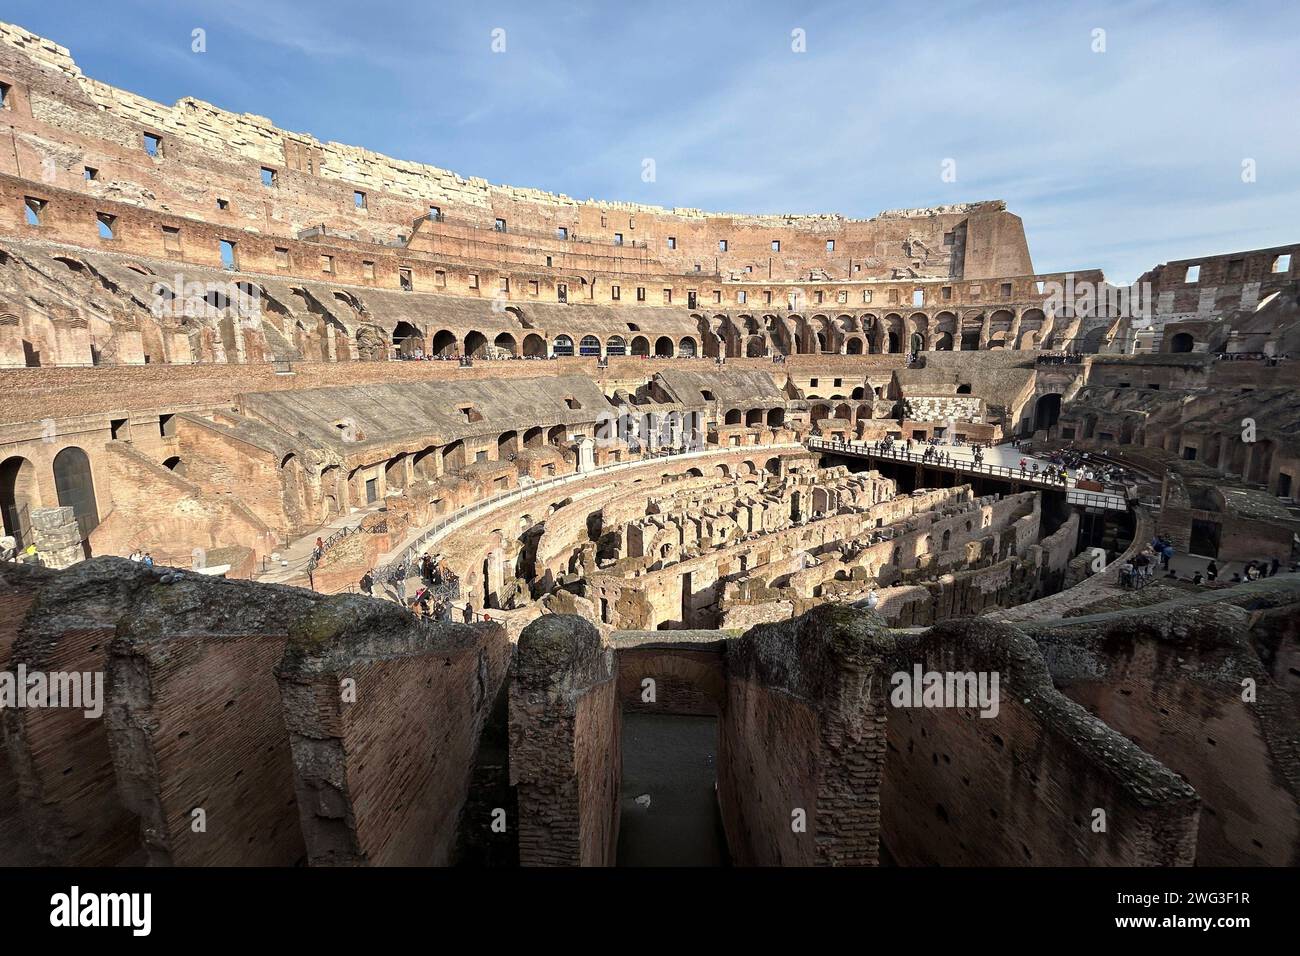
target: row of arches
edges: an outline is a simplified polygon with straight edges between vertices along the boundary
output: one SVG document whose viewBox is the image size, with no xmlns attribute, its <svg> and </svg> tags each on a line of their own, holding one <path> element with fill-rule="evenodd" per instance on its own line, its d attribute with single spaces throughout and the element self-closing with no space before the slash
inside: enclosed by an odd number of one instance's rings
<svg viewBox="0 0 1300 956">
<path fill-rule="evenodd" d="M 491 340 L 485 332 L 471 330 L 462 337 L 449 329 L 439 329 L 426 341 L 423 331 L 403 320 L 396 325 L 392 337 L 393 347 L 399 357 L 410 358 L 426 354 L 437 359 L 464 356 L 477 359 L 495 358 L 604 357 L 608 356 L 679 357 L 694 358 L 700 354 L 699 342 L 693 336 L 613 335 L 602 338 L 593 334 L 577 336 L 562 332 L 548 337 L 536 332 L 519 335 L 510 331 L 498 332 Z"/>
<path fill-rule="evenodd" d="M 48 504 L 42 498 L 36 465 L 28 457 L 12 456 L 0 462 L 0 517 L 3 521 L 4 534 L 13 536 L 22 548 L 32 542 L 31 512 Z M 52 476 L 56 502 L 59 507 L 71 507 L 78 526 L 84 547 L 89 535 L 99 523 L 95 484 L 89 456 L 81 447 L 69 446 L 58 451 L 52 462 Z"/>
</svg>

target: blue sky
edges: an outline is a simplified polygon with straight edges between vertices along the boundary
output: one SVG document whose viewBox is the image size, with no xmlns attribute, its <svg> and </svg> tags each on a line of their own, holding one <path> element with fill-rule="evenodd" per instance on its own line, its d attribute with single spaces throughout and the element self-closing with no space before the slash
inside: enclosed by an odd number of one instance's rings
<svg viewBox="0 0 1300 956">
<path fill-rule="evenodd" d="M 1157 262 L 1300 241 L 1300 71 L 1295 44 L 1300 32 L 1300 4 L 1289 2 L 920 2 L 595 2 L 473 3 L 318 0 L 110 0 L 6 0 L 1 17 L 67 45 L 86 74 L 169 104 L 188 94 L 229 109 L 267 115 L 280 126 L 505 183 L 588 197 L 738 212 L 834 212 L 864 218 L 885 210 L 1001 197 L 1024 221 L 1037 270 L 1101 267 L 1112 280 L 1128 281 Z M 207 52 L 191 52 L 191 30 L 206 30 Z M 505 30 L 506 52 L 492 53 L 492 30 Z M 806 53 L 791 51 L 794 29 L 805 31 Z M 655 159 L 655 182 L 641 179 L 644 158 Z M 1255 160 L 1255 182 L 1242 182 L 1242 162 Z M 941 178 L 943 160 L 955 160 L 955 182 Z M 1092 52 L 1097 28 L 1105 31 L 1105 53 Z"/>
</svg>

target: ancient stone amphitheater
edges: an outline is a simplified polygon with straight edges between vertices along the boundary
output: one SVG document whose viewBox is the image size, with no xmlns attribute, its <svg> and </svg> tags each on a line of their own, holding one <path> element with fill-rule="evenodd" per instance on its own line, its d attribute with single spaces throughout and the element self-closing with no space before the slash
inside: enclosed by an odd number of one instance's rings
<svg viewBox="0 0 1300 956">
<path fill-rule="evenodd" d="M 12 864 L 950 865 L 1296 865 L 1300 860 L 1300 576 L 1293 573 L 1300 452 L 1300 289 L 1293 245 L 1155 265 L 1134 287 L 1112 288 L 1097 269 L 1035 273 L 1021 220 L 997 200 L 876 215 L 735 215 L 587 200 L 504 186 L 290 131 L 189 98 L 168 107 L 88 78 L 59 44 L 0 23 L 0 500 L 8 555 L 0 576 L 0 862 Z M 1174 555 L 1167 571 L 1148 546 L 1158 536 Z M 100 677 L 103 697 L 70 701 Z"/>
</svg>

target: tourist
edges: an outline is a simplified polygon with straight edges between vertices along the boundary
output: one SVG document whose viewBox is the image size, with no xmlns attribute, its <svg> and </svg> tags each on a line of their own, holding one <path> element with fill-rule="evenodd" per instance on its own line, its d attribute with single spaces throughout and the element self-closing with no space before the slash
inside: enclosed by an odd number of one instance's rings
<svg viewBox="0 0 1300 956">
<path fill-rule="evenodd" d="M 369 596 L 373 596 L 373 588 L 374 582 L 372 570 L 367 570 L 360 580 L 359 585 L 361 592 Z"/>
<path fill-rule="evenodd" d="M 152 568 L 154 565 L 154 561 L 150 552 L 145 552 L 142 558 L 142 563 L 147 567 Z"/>
<path fill-rule="evenodd" d="M 469 602 L 467 602 L 463 610 L 462 619 L 465 624 L 469 624 L 473 622 L 474 616 L 473 605 Z"/>
<path fill-rule="evenodd" d="M 1194 574 L 1192 578 L 1192 583 L 1199 586 L 1205 581 L 1201 572 L 1197 570 Z"/>
<path fill-rule="evenodd" d="M 868 609 L 874 611 L 878 605 L 879 601 L 878 595 L 874 588 L 869 590 L 866 600 Z"/>
<path fill-rule="evenodd" d="M 1209 582 L 1213 582 L 1217 580 L 1219 570 L 1217 564 L 1214 560 L 1211 560 L 1206 568 L 1206 577 Z"/>
</svg>

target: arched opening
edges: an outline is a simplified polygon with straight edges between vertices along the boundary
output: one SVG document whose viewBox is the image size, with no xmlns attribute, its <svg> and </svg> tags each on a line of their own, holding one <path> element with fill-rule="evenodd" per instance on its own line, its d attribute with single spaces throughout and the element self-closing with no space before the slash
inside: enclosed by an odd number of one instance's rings
<svg viewBox="0 0 1300 956">
<path fill-rule="evenodd" d="M 416 479 L 428 481 L 435 479 L 437 460 L 434 447 L 430 446 L 417 453 L 412 460 L 412 468 Z M 324 487 L 324 473 L 322 473 L 322 487 Z"/>
<path fill-rule="evenodd" d="M 1062 399 L 1062 394 L 1052 393 L 1041 396 L 1036 402 L 1033 426 L 1034 431 L 1043 430 L 1050 430 L 1059 421 Z"/>
<path fill-rule="evenodd" d="M 525 337 L 523 345 L 523 353 L 526 358 L 545 358 L 547 354 L 546 343 L 542 336 L 535 334 L 530 334 Z"/>
<path fill-rule="evenodd" d="M 173 456 L 168 458 L 163 462 L 163 466 L 168 469 L 179 475 L 184 476 L 187 468 L 186 464 L 182 458 L 178 456 Z"/>
<path fill-rule="evenodd" d="M 773 408 L 768 411 L 767 416 L 767 425 L 774 427 L 779 427 L 784 425 L 784 418 L 785 416 L 783 408 Z"/>
<path fill-rule="evenodd" d="M 759 408 L 751 408 L 746 413 L 745 422 L 747 426 L 757 426 L 763 424 L 765 415 L 763 409 Z"/>
<path fill-rule="evenodd" d="M 503 433 L 498 437 L 497 444 L 497 456 L 498 460 L 504 460 L 515 454 L 519 451 L 519 441 L 517 432 L 512 430 Z"/>
<path fill-rule="evenodd" d="M 835 414 L 835 418 L 851 421 L 853 416 L 851 405 L 842 404 L 836 408 Z"/>
<path fill-rule="evenodd" d="M 496 349 L 512 358 L 517 355 L 517 342 L 515 338 L 512 334 L 506 332 L 502 332 L 495 337 L 493 344 Z"/>
<path fill-rule="evenodd" d="M 464 445 L 460 439 L 440 449 L 440 453 L 442 464 L 442 472 L 445 474 L 452 471 L 456 471 L 464 468 L 466 463 L 466 453 Z"/>
<path fill-rule="evenodd" d="M 740 424 L 742 420 L 742 412 L 738 409 L 730 409 L 724 413 L 724 424 L 731 425 Z"/>
<path fill-rule="evenodd" d="M 697 346 L 695 340 L 690 337 L 684 337 L 679 341 L 678 353 L 679 357 L 688 358 L 694 358 L 697 354 Z"/>
<path fill-rule="evenodd" d="M 962 383 L 957 386 L 956 394 L 972 394 L 972 385 L 968 383 Z"/>
<path fill-rule="evenodd" d="M 673 340 L 667 336 L 660 336 L 655 343 L 655 357 L 672 357 L 674 353 L 674 347 Z"/>
<path fill-rule="evenodd" d="M 397 355 L 403 358 L 409 358 L 422 357 L 424 353 L 424 338 L 422 332 L 415 326 L 405 321 L 398 321 L 392 333 L 392 342 Z"/>
<path fill-rule="evenodd" d="M 1181 332 L 1176 334 L 1171 338 L 1170 345 L 1170 352 L 1177 353 L 1188 353 L 1192 352 L 1195 344 L 1193 336 L 1186 332 Z"/>
<path fill-rule="evenodd" d="M 767 460 L 764 467 L 767 472 L 772 475 L 778 475 L 780 468 L 779 458 L 773 457 Z"/>
<path fill-rule="evenodd" d="M 812 406 L 810 413 L 810 420 L 814 422 L 830 417 L 831 413 L 830 406 L 822 404 Z"/>
<path fill-rule="evenodd" d="M 846 354 L 853 355 L 859 355 L 863 354 L 863 342 L 860 337 L 855 336 L 848 339 L 846 345 Z"/>
<path fill-rule="evenodd" d="M 947 331 L 939 333 L 936 339 L 935 346 L 936 350 L 943 351 L 949 351 L 953 349 L 953 335 Z"/>
<path fill-rule="evenodd" d="M 78 525 L 83 545 L 99 522 L 92 471 L 87 454 L 80 448 L 74 446 L 62 449 L 54 459 L 53 468 L 57 500 L 60 507 L 71 507 Z"/>
<path fill-rule="evenodd" d="M 547 434 L 547 443 L 553 446 L 559 446 L 563 444 L 567 441 L 567 429 L 565 425 L 557 425 L 551 427 Z"/>
<path fill-rule="evenodd" d="M 622 356 L 626 355 L 627 351 L 626 343 L 624 338 L 615 334 L 607 340 L 606 347 L 606 356 Z"/>
<path fill-rule="evenodd" d="M 552 344 L 552 354 L 558 357 L 570 357 L 574 355 L 574 343 L 572 338 L 565 334 L 560 334 L 554 337 Z"/>
<path fill-rule="evenodd" d="M 39 506 L 35 466 L 25 457 L 15 456 L 0 462 L 0 516 L 3 520 L 4 533 L 15 537 L 20 547 L 31 543 L 30 512 Z"/>
<path fill-rule="evenodd" d="M 897 332 L 890 331 L 887 336 L 886 343 L 886 351 L 891 354 L 897 354 L 900 350 L 900 341 Z"/>
<path fill-rule="evenodd" d="M 637 336 L 633 338 L 631 346 L 631 355 L 638 356 L 644 357 L 649 355 L 649 339 L 643 336 Z"/>
<path fill-rule="evenodd" d="M 819 331 L 815 333 L 816 352 L 821 353 L 827 351 L 827 340 L 824 332 Z"/>
<path fill-rule="evenodd" d="M 487 340 L 486 335 L 478 331 L 471 331 L 466 335 L 464 349 L 466 355 L 472 358 L 486 358 Z"/>
<path fill-rule="evenodd" d="M 542 427 L 538 426 L 527 429 L 523 437 L 523 443 L 525 447 L 532 448 L 536 448 L 543 447 L 545 443 L 545 436 Z"/>
<path fill-rule="evenodd" d="M 403 452 L 389 459 L 385 465 L 385 484 L 387 490 L 404 489 L 406 485 L 407 455 Z"/>
<path fill-rule="evenodd" d="M 430 350 L 431 355 L 444 358 L 454 356 L 458 351 L 458 341 L 456 335 L 449 330 L 444 329 L 438 331 L 434 336 Z"/>
<path fill-rule="evenodd" d="M 597 336 L 593 335 L 584 335 L 579 343 L 579 354 L 584 357 L 599 357 L 601 353 L 601 343 Z"/>
<path fill-rule="evenodd" d="M 758 358 L 763 357 L 766 353 L 766 343 L 762 336 L 756 335 L 752 335 L 747 338 L 745 348 L 746 357 L 751 358 Z"/>
<path fill-rule="evenodd" d="M 909 340 L 909 351 L 915 355 L 918 355 L 924 351 L 925 343 L 923 335 L 918 332 L 913 332 Z"/>
</svg>

